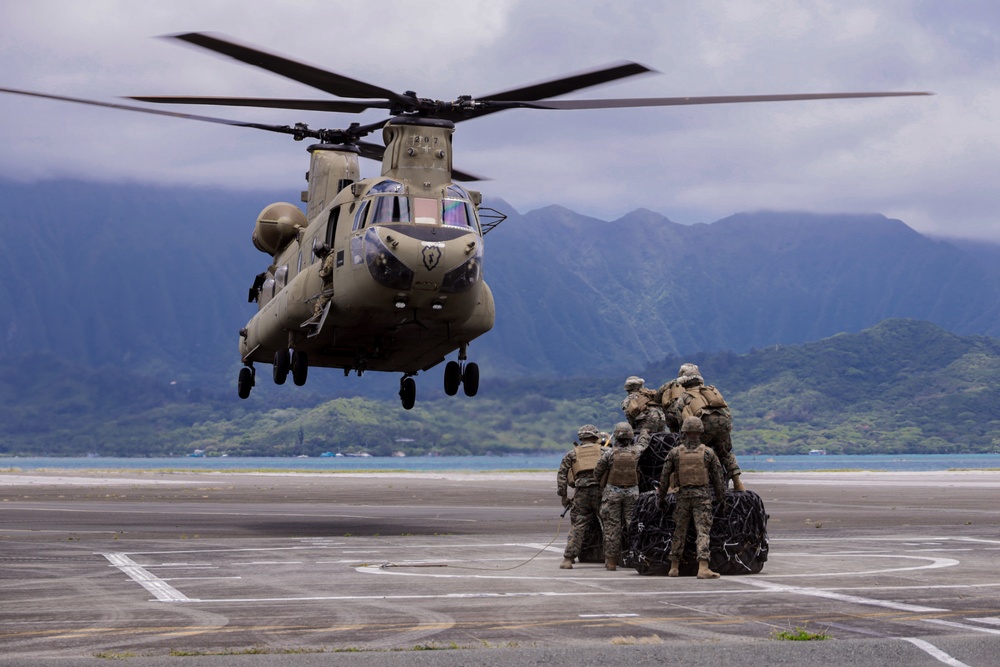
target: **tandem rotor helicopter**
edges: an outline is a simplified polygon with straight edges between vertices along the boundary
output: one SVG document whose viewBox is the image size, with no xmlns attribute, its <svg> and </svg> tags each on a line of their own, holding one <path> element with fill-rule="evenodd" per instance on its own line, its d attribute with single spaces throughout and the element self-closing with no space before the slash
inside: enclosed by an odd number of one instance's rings
<svg viewBox="0 0 1000 667">
<path fill-rule="evenodd" d="M 451 102 L 421 98 L 413 91 L 399 93 L 207 33 L 188 33 L 169 36 L 288 78 L 344 100 L 180 96 L 130 97 L 146 103 L 256 107 L 349 113 L 385 108 L 389 118 L 365 126 L 355 122 L 344 129 L 313 129 L 304 124 L 275 126 L 6 88 L 2 92 L 277 132 L 317 142 L 309 146 L 308 190 L 302 192 L 305 214 L 297 204 L 281 202 L 268 205 L 259 215 L 251 238 L 256 248 L 272 257 L 270 265 L 255 278 L 248 294 L 259 310 L 239 332 L 239 349 L 244 366 L 238 374 L 238 396 L 246 399 L 256 383 L 255 362 L 272 364 L 272 381 L 283 385 L 290 373 L 295 385 L 304 385 L 310 367 L 340 368 L 346 375 L 368 371 L 402 372 L 399 394 L 405 410 L 413 407 L 416 396 L 415 376 L 436 366 L 457 350 L 457 359 L 446 362 L 443 375 L 445 393 L 475 396 L 479 386 L 479 365 L 468 360 L 469 343 L 493 328 L 495 313 L 493 295 L 483 279 L 484 235 L 506 219 L 503 214 L 483 206 L 481 193 L 458 184 L 480 179 L 453 168 L 452 139 L 455 123 L 509 109 L 562 110 L 928 95 L 924 92 L 869 92 L 772 95 L 563 100 L 548 99 L 581 89 L 652 71 L 638 63 L 620 63 L 479 97 L 461 96 Z M 360 157 L 381 161 L 381 176 L 362 179 L 358 163 Z M 384 146 L 361 140 L 381 130 Z"/>
</svg>

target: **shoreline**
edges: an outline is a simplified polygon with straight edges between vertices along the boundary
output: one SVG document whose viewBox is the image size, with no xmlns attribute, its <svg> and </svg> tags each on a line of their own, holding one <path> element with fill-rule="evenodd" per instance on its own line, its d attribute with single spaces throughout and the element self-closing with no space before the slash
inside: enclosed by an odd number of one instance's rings
<svg viewBox="0 0 1000 667">
<path fill-rule="evenodd" d="M 320 482 L 341 479 L 398 480 L 439 480 L 465 482 L 555 482 L 556 470 L 476 471 L 459 470 L 447 471 L 310 470 L 306 471 L 254 470 L 63 469 L 54 468 L 25 471 L 0 470 L 0 487 L 78 486 L 181 485 L 242 480 L 285 479 L 307 480 Z M 922 471 L 843 470 L 743 472 L 750 491 L 754 484 L 769 484 L 852 485 L 867 486 L 876 483 L 892 486 L 966 486 L 1000 488 L 1000 469 L 964 469 L 960 470 Z"/>
</svg>

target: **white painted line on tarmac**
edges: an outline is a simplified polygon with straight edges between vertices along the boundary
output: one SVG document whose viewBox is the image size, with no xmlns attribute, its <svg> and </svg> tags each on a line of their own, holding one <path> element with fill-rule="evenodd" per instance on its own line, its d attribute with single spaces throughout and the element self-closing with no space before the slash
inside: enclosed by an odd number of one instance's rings
<svg viewBox="0 0 1000 667">
<path fill-rule="evenodd" d="M 133 561 L 123 553 L 103 553 L 102 555 L 113 565 L 154 595 L 159 601 L 174 602 L 188 602 L 189 598 Z"/>
<path fill-rule="evenodd" d="M 763 575 L 770 579 L 779 578 L 787 578 L 848 576 L 871 575 L 951 567 L 959 565 L 960 561 L 949 558 L 925 556 L 916 556 L 886 553 L 854 552 L 836 552 L 815 554 L 805 553 L 783 553 L 781 557 L 808 558 L 829 558 L 833 556 L 852 556 L 872 559 L 879 558 L 908 559 L 922 561 L 929 561 L 922 564 L 908 567 L 886 568 L 856 571 L 826 572 L 814 572 L 794 574 L 771 574 Z"/>
<path fill-rule="evenodd" d="M 511 546 L 527 548 L 542 551 L 542 550 L 556 553 L 563 554 L 565 550 L 565 545 L 561 546 L 555 546 L 550 543 L 546 545 L 541 544 L 523 543 L 517 544 L 509 544 L 503 546 Z"/>
<path fill-rule="evenodd" d="M 597 618 L 626 618 L 639 617 L 639 614 L 631 613 L 608 613 L 606 614 L 579 614 L 578 617 L 590 619 Z"/>
<path fill-rule="evenodd" d="M 1000 629 L 987 628 L 951 621 L 940 619 L 921 619 L 925 622 L 948 627 L 974 631 L 985 634 L 1000 635 Z"/>
<path fill-rule="evenodd" d="M 1000 540 L 992 539 L 979 538 L 969 537 L 960 537 L 955 539 L 964 542 L 970 542 L 990 544 L 1000 545 Z"/>
<path fill-rule="evenodd" d="M 302 561 L 255 561 L 253 562 L 233 562 L 228 565 L 235 566 L 259 566 L 263 565 L 267 566 L 274 565 L 299 565 L 303 564 Z"/>
<path fill-rule="evenodd" d="M 901 638 L 919 648 L 941 662 L 954 667 L 971 667 L 965 663 L 959 661 L 930 643 L 920 639 L 914 638 Z"/>
<path fill-rule="evenodd" d="M 839 593 L 829 590 L 782 585 L 760 580 L 751 580 L 740 581 L 752 586 L 780 593 L 788 593 L 834 600 L 838 601 L 863 605 L 883 607 L 901 611 L 918 613 L 939 612 L 949 611 L 946 609 L 922 606 L 850 595 Z"/>
<path fill-rule="evenodd" d="M 992 625 L 1000 625 L 1000 617 L 985 617 L 983 618 L 966 618 L 967 621 L 984 623 Z"/>
</svg>

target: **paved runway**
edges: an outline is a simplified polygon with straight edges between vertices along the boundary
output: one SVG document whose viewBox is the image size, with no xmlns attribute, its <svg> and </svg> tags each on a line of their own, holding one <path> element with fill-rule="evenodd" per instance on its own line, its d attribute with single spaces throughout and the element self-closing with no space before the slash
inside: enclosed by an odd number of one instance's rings
<svg viewBox="0 0 1000 667">
<path fill-rule="evenodd" d="M 996 665 L 1000 654 L 1000 472 L 896 473 L 746 473 L 745 482 L 763 498 L 769 515 L 770 557 L 761 574 L 708 581 L 641 576 L 631 569 L 609 572 L 594 563 L 558 570 L 568 528 L 554 491 L 554 473 L 346 474 L 129 473 L 0 473 L 0 664 L 103 664 L 115 657 L 146 665 L 177 664 L 177 655 L 193 655 L 225 665 L 272 665 L 276 654 L 290 664 L 326 664 L 333 652 L 358 664 L 675 664 L 724 666 L 753 664 Z M 827 641 L 782 641 L 779 632 L 829 634 Z"/>
</svg>

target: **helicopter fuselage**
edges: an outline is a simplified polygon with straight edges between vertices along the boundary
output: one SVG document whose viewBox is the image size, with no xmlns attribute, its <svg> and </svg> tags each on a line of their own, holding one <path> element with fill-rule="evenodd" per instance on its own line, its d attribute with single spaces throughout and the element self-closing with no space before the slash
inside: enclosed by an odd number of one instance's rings
<svg viewBox="0 0 1000 667">
<path fill-rule="evenodd" d="M 272 362 L 286 350 L 308 355 L 308 365 L 358 371 L 400 371 L 409 376 L 437 365 L 456 349 L 463 357 L 468 343 L 493 328 L 494 299 L 482 276 L 483 240 L 477 209 L 481 196 L 450 182 L 451 122 L 408 120 L 385 127 L 387 148 L 381 177 L 357 180 L 357 155 L 346 146 L 311 146 L 307 217 L 291 204 L 273 204 L 260 214 L 254 236 L 255 245 L 275 258 L 252 292 L 259 309 L 241 332 L 240 350 L 244 363 Z"/>
</svg>

